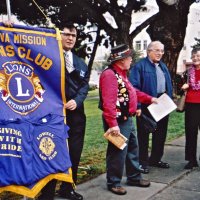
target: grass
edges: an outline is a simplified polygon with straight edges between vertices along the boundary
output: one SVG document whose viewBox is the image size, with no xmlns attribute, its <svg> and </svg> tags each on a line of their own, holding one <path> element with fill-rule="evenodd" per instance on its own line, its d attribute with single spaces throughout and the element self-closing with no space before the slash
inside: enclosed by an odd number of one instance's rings
<svg viewBox="0 0 200 200">
<path fill-rule="evenodd" d="M 80 182 L 90 179 L 100 174 L 105 172 L 105 154 L 107 143 L 107 142 L 103 137 L 103 131 L 101 115 L 101 110 L 98 109 L 98 99 L 96 98 L 88 98 L 85 102 L 85 107 L 87 119 L 86 133 L 84 147 L 81 159 L 80 166 L 84 168 L 79 170 L 79 178 Z"/>
<path fill-rule="evenodd" d="M 184 113 L 179 113 L 175 111 L 170 114 L 168 129 L 167 141 L 170 141 L 183 135 L 184 135 L 185 131 L 184 130 Z"/>
<path fill-rule="evenodd" d="M 98 98 L 92 98 L 98 96 L 98 90 L 93 90 L 89 92 L 88 97 L 85 102 L 85 108 L 87 119 L 86 133 L 85 138 L 84 147 L 82 155 L 80 164 L 80 168 L 78 174 L 79 184 L 93 178 L 105 172 L 105 158 L 107 145 L 107 141 L 103 137 L 103 133 L 104 133 L 102 125 L 101 112 L 98 108 Z M 174 112 L 170 114 L 168 130 L 168 134 L 167 141 L 170 141 L 183 135 L 184 133 L 184 113 Z M 0 198 L 4 199 L 17 200 L 21 198 L 21 196 L 14 194 L 10 194 L 9 192 L 5 192 L 0 194 Z"/>
<path fill-rule="evenodd" d="M 99 96 L 99 91 L 100 90 L 97 89 L 89 91 L 88 95 L 86 96 L 89 98 L 95 97 Z"/>
<path fill-rule="evenodd" d="M 86 134 L 85 138 L 84 147 L 81 160 L 79 174 L 79 183 L 80 183 L 95 177 L 105 172 L 105 156 L 106 152 L 107 142 L 103 137 L 103 132 L 101 116 L 101 112 L 98 108 L 98 98 L 87 98 L 85 102 L 85 108 L 87 119 Z M 184 133 L 184 113 L 178 113 L 174 111 L 170 115 L 169 121 L 167 141 L 170 141 L 183 135 Z M 94 90 L 89 92 L 89 97 L 94 97 L 98 94 L 98 90 Z M 151 147 L 151 141 L 150 144 Z"/>
</svg>

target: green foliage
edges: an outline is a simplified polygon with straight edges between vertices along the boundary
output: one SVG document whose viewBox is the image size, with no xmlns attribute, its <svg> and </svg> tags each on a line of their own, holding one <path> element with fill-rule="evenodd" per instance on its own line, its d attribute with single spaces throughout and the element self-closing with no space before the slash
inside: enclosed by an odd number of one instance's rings
<svg viewBox="0 0 200 200">
<path fill-rule="evenodd" d="M 105 163 L 105 158 L 106 154 L 107 142 L 103 137 L 104 132 L 102 126 L 101 110 L 98 109 L 98 99 L 94 97 L 98 95 L 98 90 L 90 91 L 86 101 L 85 102 L 85 107 L 87 119 L 86 135 L 85 136 L 84 149 L 82 155 L 80 166 L 85 168 L 80 168 L 79 183 L 88 180 L 106 172 Z M 178 113 L 174 111 L 170 114 L 168 130 L 167 141 L 170 141 L 183 135 L 184 133 L 184 113 Z M 135 117 L 134 119 L 133 118 L 135 124 Z M 151 141 L 150 144 L 151 147 Z"/>
<path fill-rule="evenodd" d="M 134 50 L 133 62 L 135 63 L 139 61 L 140 60 L 142 56 L 142 52 L 137 50 Z"/>
</svg>

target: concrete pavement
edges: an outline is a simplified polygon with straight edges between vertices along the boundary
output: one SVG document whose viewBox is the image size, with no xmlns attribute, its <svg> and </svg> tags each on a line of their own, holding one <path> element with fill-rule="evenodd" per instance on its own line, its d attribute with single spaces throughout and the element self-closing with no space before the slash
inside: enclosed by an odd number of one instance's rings
<svg viewBox="0 0 200 200">
<path fill-rule="evenodd" d="M 128 186 L 125 184 L 126 178 L 124 177 L 122 181 L 122 185 L 127 189 L 127 194 L 122 196 L 116 195 L 108 191 L 106 187 L 106 176 L 107 175 L 103 174 L 96 178 L 85 183 L 81 184 L 77 186 L 77 191 L 83 195 L 85 200 L 131 200 L 135 199 L 140 200 L 184 200 L 189 199 L 196 200 L 200 200 L 200 169 L 198 168 L 191 170 L 185 170 L 183 169 L 186 163 L 187 163 L 184 158 L 185 142 L 185 137 L 181 137 L 171 142 L 165 144 L 165 154 L 163 158 L 163 161 L 169 162 L 171 167 L 168 169 L 163 169 L 152 167 L 150 169 L 150 173 L 143 177 L 151 180 L 151 186 L 148 188 L 143 188 Z M 61 200 L 61 198 L 55 198 L 55 200 Z"/>
</svg>

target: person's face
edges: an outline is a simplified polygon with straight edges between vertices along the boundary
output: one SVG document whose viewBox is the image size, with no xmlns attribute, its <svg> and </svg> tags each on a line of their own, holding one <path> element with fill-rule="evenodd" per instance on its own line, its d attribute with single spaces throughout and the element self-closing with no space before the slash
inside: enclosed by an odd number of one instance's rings
<svg viewBox="0 0 200 200">
<path fill-rule="evenodd" d="M 160 61 L 164 53 L 164 46 L 159 44 L 154 44 L 156 45 L 153 45 L 151 49 L 149 49 L 147 53 L 148 53 L 148 57 L 152 60 L 152 62 L 156 63 Z"/>
<path fill-rule="evenodd" d="M 197 53 L 192 54 L 191 58 L 194 65 L 199 67 L 200 65 L 200 51 L 197 51 Z"/>
<path fill-rule="evenodd" d="M 122 70 L 128 71 L 130 68 L 132 61 L 132 57 L 130 56 L 121 60 L 120 61 L 121 65 L 120 66 Z"/>
<path fill-rule="evenodd" d="M 64 28 L 62 33 L 61 34 L 62 42 L 62 46 L 65 51 L 71 50 L 74 46 L 76 41 L 77 33 L 76 29 L 72 29 Z"/>
</svg>

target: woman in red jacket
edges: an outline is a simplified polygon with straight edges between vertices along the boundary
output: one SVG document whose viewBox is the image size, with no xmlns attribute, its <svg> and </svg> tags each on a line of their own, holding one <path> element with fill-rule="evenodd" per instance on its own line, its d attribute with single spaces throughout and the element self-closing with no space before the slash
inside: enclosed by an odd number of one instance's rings
<svg viewBox="0 0 200 200">
<path fill-rule="evenodd" d="M 186 100 L 185 115 L 185 131 L 186 137 L 185 156 L 185 160 L 190 161 L 185 165 L 184 169 L 191 169 L 194 167 L 198 167 L 197 157 L 196 152 L 197 154 L 197 141 L 198 131 L 200 127 L 200 48 L 194 48 L 191 53 L 191 58 L 193 63 L 189 69 L 187 70 L 188 82 L 182 86 L 182 90 L 187 90 Z"/>
</svg>

